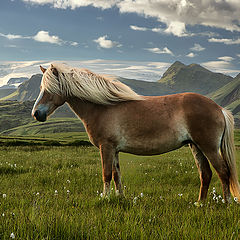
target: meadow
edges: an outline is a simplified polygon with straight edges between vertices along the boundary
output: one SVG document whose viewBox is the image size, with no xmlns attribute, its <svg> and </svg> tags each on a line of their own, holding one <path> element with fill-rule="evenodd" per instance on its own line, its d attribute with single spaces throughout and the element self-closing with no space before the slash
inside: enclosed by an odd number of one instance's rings
<svg viewBox="0 0 240 240">
<path fill-rule="evenodd" d="M 234 202 L 229 205 L 223 203 L 221 185 L 219 180 L 214 170 L 207 201 L 203 205 L 195 206 L 200 186 L 199 175 L 192 156 L 187 146 L 180 149 L 163 155 L 143 157 L 120 153 L 120 162 L 125 198 L 117 198 L 114 193 L 114 188 L 112 184 L 112 195 L 108 198 L 102 198 L 102 187 L 101 164 L 98 149 L 89 145 L 85 146 L 69 144 L 77 140 L 87 140 L 86 134 L 69 134 L 10 138 L 5 137 L 1 138 L 0 155 L 0 239 L 32 239 L 155 239 L 240 239 L 240 206 Z M 240 151 L 237 149 L 237 159 L 238 171 L 240 176 Z M 236 131 L 236 145 L 239 149 L 240 133 Z M 49 144 L 42 144 L 45 140 Z"/>
</svg>

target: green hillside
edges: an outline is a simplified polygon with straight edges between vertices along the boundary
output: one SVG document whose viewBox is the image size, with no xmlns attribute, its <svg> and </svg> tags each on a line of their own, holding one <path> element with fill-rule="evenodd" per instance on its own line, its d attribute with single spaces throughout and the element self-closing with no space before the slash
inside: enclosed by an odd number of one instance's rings
<svg viewBox="0 0 240 240">
<path fill-rule="evenodd" d="M 213 99 L 214 101 L 223 106 L 227 106 L 235 102 L 240 99 L 240 74 L 238 74 L 234 79 L 233 81 L 222 87 L 216 91 L 215 91 L 210 94 L 209 93 L 209 97 Z"/>
<path fill-rule="evenodd" d="M 12 135 L 19 136 L 32 135 L 32 136 L 48 134 L 62 133 L 73 132 L 84 132 L 85 130 L 80 120 L 76 118 L 51 118 L 47 121 L 42 123 L 36 121 L 32 122 L 19 126 L 5 130 L 0 133 L 0 135 Z"/>
<path fill-rule="evenodd" d="M 11 94 L 17 90 L 13 88 L 0 88 L 0 99 L 10 95 Z"/>
<path fill-rule="evenodd" d="M 52 133 L 65 131 L 63 132 L 68 132 L 85 131 L 81 123 L 81 122 L 69 108 L 66 104 L 56 110 L 56 112 L 50 117 L 48 121 L 44 123 L 40 123 L 33 119 L 31 115 L 32 108 L 35 101 L 26 101 L 24 102 L 12 101 L 0 101 L 0 134 L 21 135 L 34 134 L 47 133 L 45 132 Z"/>
</svg>

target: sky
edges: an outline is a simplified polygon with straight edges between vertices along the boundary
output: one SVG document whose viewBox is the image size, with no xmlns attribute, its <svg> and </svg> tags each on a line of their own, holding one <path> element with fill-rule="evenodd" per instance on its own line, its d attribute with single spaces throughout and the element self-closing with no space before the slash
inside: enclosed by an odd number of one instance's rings
<svg viewBox="0 0 240 240">
<path fill-rule="evenodd" d="M 5 84 L 10 77 L 29 76 L 34 73 L 40 73 L 39 65 L 47 66 L 54 61 L 65 62 L 76 67 L 86 67 L 93 71 L 100 73 L 113 74 L 123 77 L 156 82 L 173 62 L 180 61 L 186 64 L 197 63 L 213 71 L 235 76 L 240 72 L 240 7 L 239 0 L 0 0 L 0 85 Z"/>
</svg>

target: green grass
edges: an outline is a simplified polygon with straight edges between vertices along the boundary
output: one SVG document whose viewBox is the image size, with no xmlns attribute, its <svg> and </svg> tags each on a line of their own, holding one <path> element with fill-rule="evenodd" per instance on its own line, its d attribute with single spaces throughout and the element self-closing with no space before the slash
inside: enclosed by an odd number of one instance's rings
<svg viewBox="0 0 240 240">
<path fill-rule="evenodd" d="M 195 207 L 194 202 L 198 199 L 199 184 L 199 176 L 189 149 L 185 147 L 179 150 L 159 156 L 140 157 L 128 154 L 120 154 L 120 161 L 125 198 L 116 198 L 113 191 L 109 199 L 102 199 L 100 195 L 102 188 L 101 165 L 98 148 L 92 147 L 76 147 L 26 146 L 11 147 L 1 146 L 0 154 L 0 239 L 10 239 L 10 234 L 14 233 L 16 239 L 240 239 L 240 216 L 239 205 L 235 203 L 228 205 L 222 203 L 220 198 L 213 200 L 213 187 L 215 187 L 217 195 L 222 195 L 221 185 L 214 171 L 214 173 L 207 200 L 203 207 Z M 64 134 L 63 139 L 71 139 L 70 135 Z M 236 142 L 240 138 L 240 134 L 236 132 Z M 76 134 L 71 138 L 80 138 Z M 240 158 L 238 150 L 236 158 Z"/>
</svg>

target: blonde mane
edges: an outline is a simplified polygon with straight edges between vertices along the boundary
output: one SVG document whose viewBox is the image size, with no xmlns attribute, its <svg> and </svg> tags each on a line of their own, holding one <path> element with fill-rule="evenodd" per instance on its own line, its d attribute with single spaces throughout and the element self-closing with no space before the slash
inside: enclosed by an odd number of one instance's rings
<svg viewBox="0 0 240 240">
<path fill-rule="evenodd" d="M 72 96 L 95 103 L 100 104 L 111 104 L 115 102 L 118 102 L 134 100 L 142 100 L 143 98 L 132 90 L 131 88 L 111 77 L 102 76 L 94 73 L 86 69 L 72 68 L 66 65 L 62 64 L 52 64 L 45 72 L 43 76 L 41 85 L 42 89 L 54 94 L 62 95 L 67 97 Z"/>
</svg>

